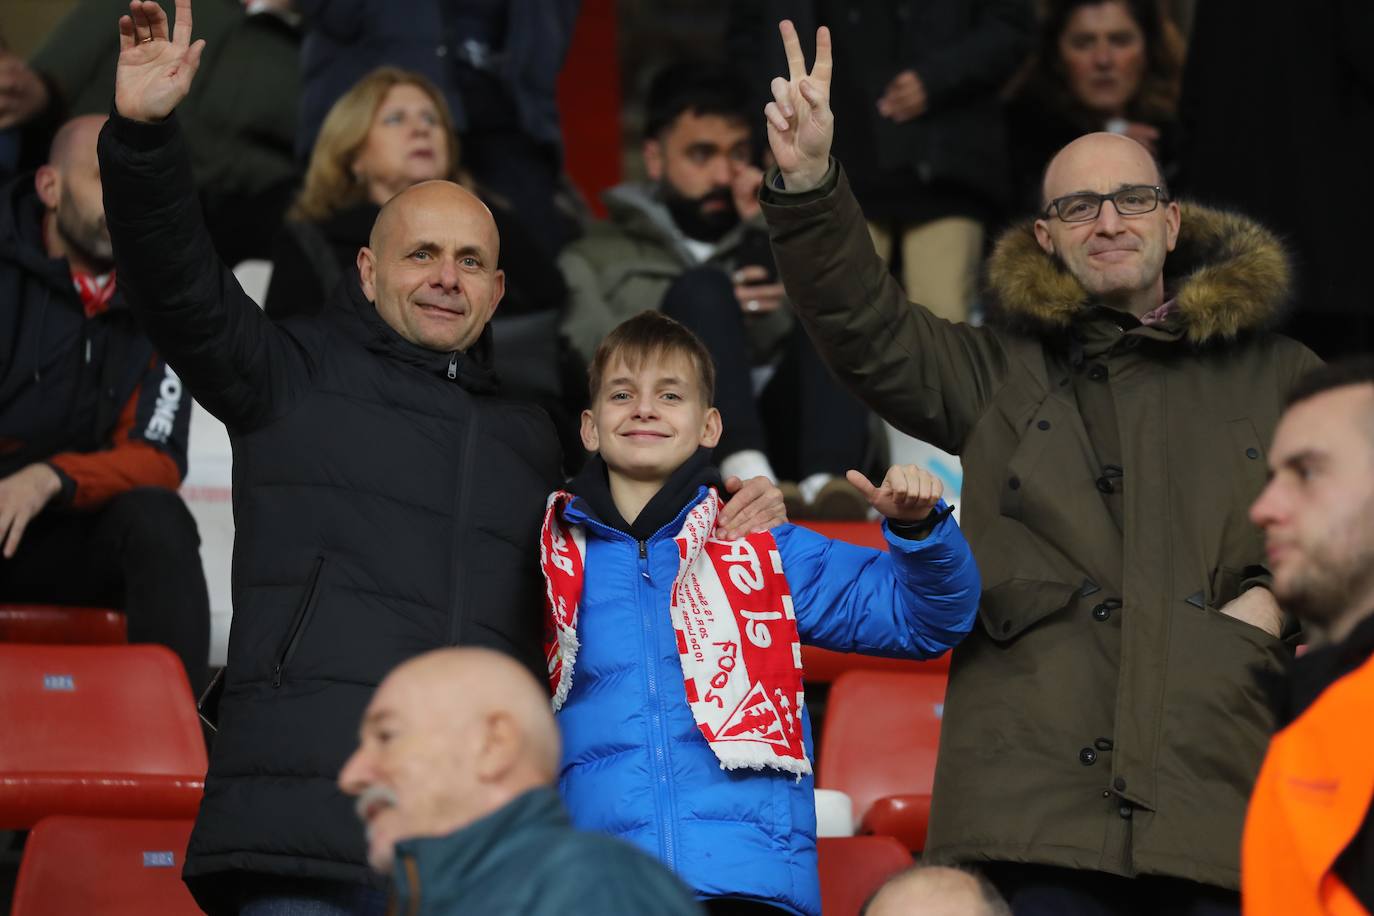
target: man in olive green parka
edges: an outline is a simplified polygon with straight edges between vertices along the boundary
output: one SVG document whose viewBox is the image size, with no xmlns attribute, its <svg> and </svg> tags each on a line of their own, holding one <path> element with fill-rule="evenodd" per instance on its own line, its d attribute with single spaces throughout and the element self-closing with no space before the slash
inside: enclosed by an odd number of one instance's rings
<svg viewBox="0 0 1374 916">
<path fill-rule="evenodd" d="M 1274 722 L 1254 673 L 1280 670 L 1291 655 L 1289 626 L 1269 592 L 1262 538 L 1245 514 L 1267 479 L 1265 457 L 1287 388 L 1319 360 L 1297 342 L 1269 333 L 1288 291 L 1288 261 L 1273 235 L 1243 217 L 1172 202 L 1150 155 L 1131 139 L 1105 133 L 1080 138 L 1057 155 L 1045 174 L 1045 212 L 1001 237 L 987 267 L 993 316 L 986 328 L 951 324 L 908 302 L 876 255 L 840 166 L 830 159 L 829 35 L 818 34 L 816 67 L 808 74 L 791 24 L 782 24 L 791 77 L 774 79 L 767 131 L 778 166 L 766 179 L 762 202 L 787 295 L 831 369 L 885 419 L 906 432 L 961 456 L 965 473 L 962 520 L 984 577 L 980 624 L 954 652 L 942 730 L 927 853 L 934 862 L 979 862 L 1002 887 L 1017 912 L 1238 912 L 1238 852 L 1245 805 Z"/>
</svg>

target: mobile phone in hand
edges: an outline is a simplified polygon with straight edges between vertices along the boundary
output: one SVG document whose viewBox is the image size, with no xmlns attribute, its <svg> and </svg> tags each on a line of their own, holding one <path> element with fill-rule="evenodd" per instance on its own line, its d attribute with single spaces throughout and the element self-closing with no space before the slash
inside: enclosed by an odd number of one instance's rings
<svg viewBox="0 0 1374 916">
<path fill-rule="evenodd" d="M 777 281 L 777 270 L 768 236 L 764 230 L 751 229 L 746 231 L 737 249 L 735 269 L 751 266 L 762 266 L 767 272 L 767 277 L 756 282 L 763 283 L 773 283 Z"/>
</svg>

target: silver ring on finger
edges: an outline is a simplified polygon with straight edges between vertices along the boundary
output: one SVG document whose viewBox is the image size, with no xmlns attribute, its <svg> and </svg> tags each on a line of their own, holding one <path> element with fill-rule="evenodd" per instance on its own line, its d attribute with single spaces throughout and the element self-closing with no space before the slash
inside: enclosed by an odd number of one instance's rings
<svg viewBox="0 0 1374 916">
<path fill-rule="evenodd" d="M 758 300 L 754 299 L 751 299 L 746 302 L 745 307 L 746 311 L 753 313 L 757 313 L 760 309 L 760 304 Z"/>
</svg>

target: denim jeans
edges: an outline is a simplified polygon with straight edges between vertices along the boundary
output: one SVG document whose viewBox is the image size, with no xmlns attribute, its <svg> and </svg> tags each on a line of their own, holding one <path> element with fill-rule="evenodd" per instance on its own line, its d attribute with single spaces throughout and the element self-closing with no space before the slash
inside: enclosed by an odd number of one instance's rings
<svg viewBox="0 0 1374 916">
<path fill-rule="evenodd" d="M 385 891 L 358 884 L 312 879 L 293 880 L 274 880 L 271 885 L 257 888 L 244 894 L 238 916 L 385 916 L 389 897 Z"/>
</svg>

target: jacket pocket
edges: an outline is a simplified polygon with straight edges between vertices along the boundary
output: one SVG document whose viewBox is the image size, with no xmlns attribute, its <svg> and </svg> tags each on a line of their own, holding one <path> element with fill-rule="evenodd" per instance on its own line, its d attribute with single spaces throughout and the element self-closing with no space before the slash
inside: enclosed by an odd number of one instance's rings
<svg viewBox="0 0 1374 916">
<path fill-rule="evenodd" d="M 1258 645 L 1262 648 L 1280 639 L 1258 626 L 1225 613 L 1221 609 L 1240 596 L 1242 583 L 1253 574 L 1255 570 L 1244 571 L 1222 566 L 1214 572 L 1210 585 L 1210 598 L 1203 609 L 1205 613 L 1221 618 L 1222 626 L 1229 625 L 1248 635 L 1251 640 L 1259 640 Z"/>
<path fill-rule="evenodd" d="M 324 562 L 324 557 L 317 557 L 314 564 L 301 600 L 293 617 L 286 640 L 278 654 L 278 660 L 273 673 L 272 684 L 274 688 L 280 687 L 285 668 L 294 654 L 304 634 L 317 601 L 319 582 Z"/>
<path fill-rule="evenodd" d="M 979 610 L 979 616 L 987 632 L 995 641 L 1002 642 L 1014 639 L 1027 629 L 1053 613 L 1066 607 L 1079 591 L 1080 587 L 1052 581 L 1024 579 L 1011 579 L 984 592 Z"/>
</svg>

